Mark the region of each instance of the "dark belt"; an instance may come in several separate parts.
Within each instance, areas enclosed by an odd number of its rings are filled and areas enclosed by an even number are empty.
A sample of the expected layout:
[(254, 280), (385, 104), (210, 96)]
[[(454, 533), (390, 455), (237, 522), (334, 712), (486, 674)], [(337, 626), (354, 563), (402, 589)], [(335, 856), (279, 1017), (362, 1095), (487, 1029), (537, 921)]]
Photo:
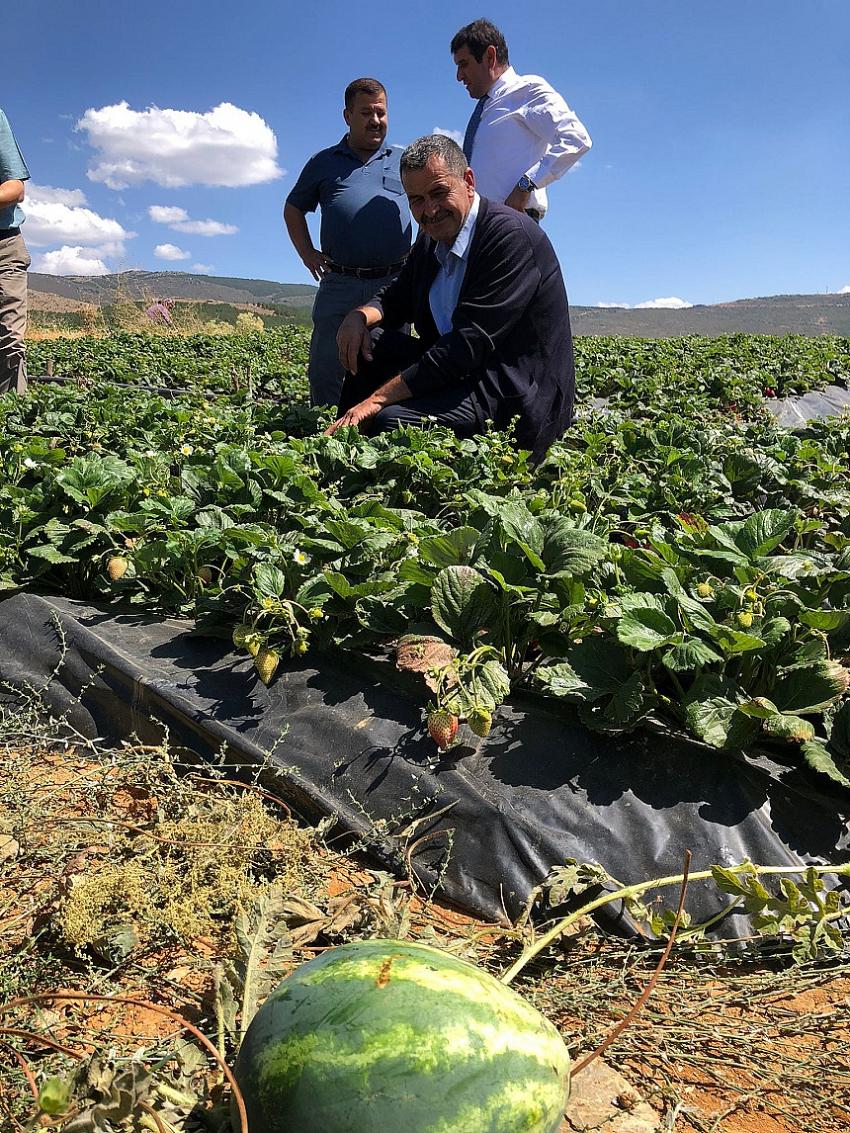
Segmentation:
[(20, 227), (12, 227), (10, 228), (0, 228), (0, 239), (15, 236), (20, 234)]
[(390, 275), (400, 270), (406, 261), (406, 256), (394, 264), (378, 267), (350, 267), (338, 264), (332, 261), (327, 262), (328, 270), (335, 273), (362, 279), (374, 279)]

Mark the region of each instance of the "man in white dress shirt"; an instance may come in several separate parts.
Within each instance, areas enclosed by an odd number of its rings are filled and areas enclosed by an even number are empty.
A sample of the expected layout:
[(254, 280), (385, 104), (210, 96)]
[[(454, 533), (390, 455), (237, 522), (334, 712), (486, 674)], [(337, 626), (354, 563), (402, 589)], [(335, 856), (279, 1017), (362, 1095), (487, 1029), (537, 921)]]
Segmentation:
[(477, 102), (466, 131), (463, 148), (475, 176), (476, 188), (481, 195), (508, 205), (540, 221), (547, 210), (546, 187), (563, 176), (591, 147), (591, 139), (585, 127), (560, 95), (542, 77), (531, 75), (518, 75), (510, 65), (505, 37), (490, 21), (479, 19), (461, 28), (451, 41), (451, 50), (457, 70), (457, 78)]

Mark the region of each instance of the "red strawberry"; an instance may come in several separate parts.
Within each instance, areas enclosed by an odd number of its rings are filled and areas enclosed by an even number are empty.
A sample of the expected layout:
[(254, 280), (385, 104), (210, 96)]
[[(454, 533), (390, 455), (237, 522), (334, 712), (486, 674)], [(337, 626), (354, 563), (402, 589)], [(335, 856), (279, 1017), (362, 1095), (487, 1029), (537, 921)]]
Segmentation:
[(765, 398), (776, 398), (776, 392), (772, 387), (768, 386), (763, 390)]
[(459, 721), (457, 716), (444, 709), (437, 709), (430, 712), (427, 718), (428, 732), (439, 748), (446, 749), (451, 745), (458, 731)]

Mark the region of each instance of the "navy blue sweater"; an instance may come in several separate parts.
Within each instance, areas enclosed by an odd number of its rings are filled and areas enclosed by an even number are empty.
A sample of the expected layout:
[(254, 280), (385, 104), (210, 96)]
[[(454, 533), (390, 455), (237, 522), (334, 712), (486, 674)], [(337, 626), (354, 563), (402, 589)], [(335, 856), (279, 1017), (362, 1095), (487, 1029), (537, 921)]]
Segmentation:
[(412, 322), (426, 350), (421, 359), (401, 373), (413, 397), (420, 398), (448, 385), (466, 384), (484, 418), (503, 429), (516, 417), (516, 439), (538, 459), (572, 422), (575, 385), (573, 351), (566, 291), (555, 252), (546, 234), (527, 215), (482, 197), (462, 288), (449, 332), (440, 336), (431, 314), (428, 295), (439, 267), (432, 239), (421, 233), (400, 275), (375, 296), (383, 311), (382, 326), (395, 329)]

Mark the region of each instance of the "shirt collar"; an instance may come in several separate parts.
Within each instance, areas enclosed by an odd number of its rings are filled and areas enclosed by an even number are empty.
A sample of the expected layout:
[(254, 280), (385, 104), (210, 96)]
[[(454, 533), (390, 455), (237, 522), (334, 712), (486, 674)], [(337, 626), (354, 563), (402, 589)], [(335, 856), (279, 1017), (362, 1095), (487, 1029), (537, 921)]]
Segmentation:
[(349, 156), (363, 164), (369, 164), (377, 159), (387, 156), (391, 151), (391, 147), (385, 145), (377, 151), (365, 162), (356, 154), (350, 146), (348, 140), (348, 134), (345, 134), (335, 148), (335, 152)]
[(440, 264), (444, 266), (450, 255), (458, 261), (462, 261), (468, 258), (469, 249), (474, 232), (480, 205), (480, 196), (475, 192), (470, 209), (453, 243), (450, 247), (438, 241), (435, 246), (435, 253)]
[(511, 85), (516, 81), (517, 76), (513, 66), (509, 66), (495, 81), (487, 93), (490, 99), (495, 98), (500, 95)]

